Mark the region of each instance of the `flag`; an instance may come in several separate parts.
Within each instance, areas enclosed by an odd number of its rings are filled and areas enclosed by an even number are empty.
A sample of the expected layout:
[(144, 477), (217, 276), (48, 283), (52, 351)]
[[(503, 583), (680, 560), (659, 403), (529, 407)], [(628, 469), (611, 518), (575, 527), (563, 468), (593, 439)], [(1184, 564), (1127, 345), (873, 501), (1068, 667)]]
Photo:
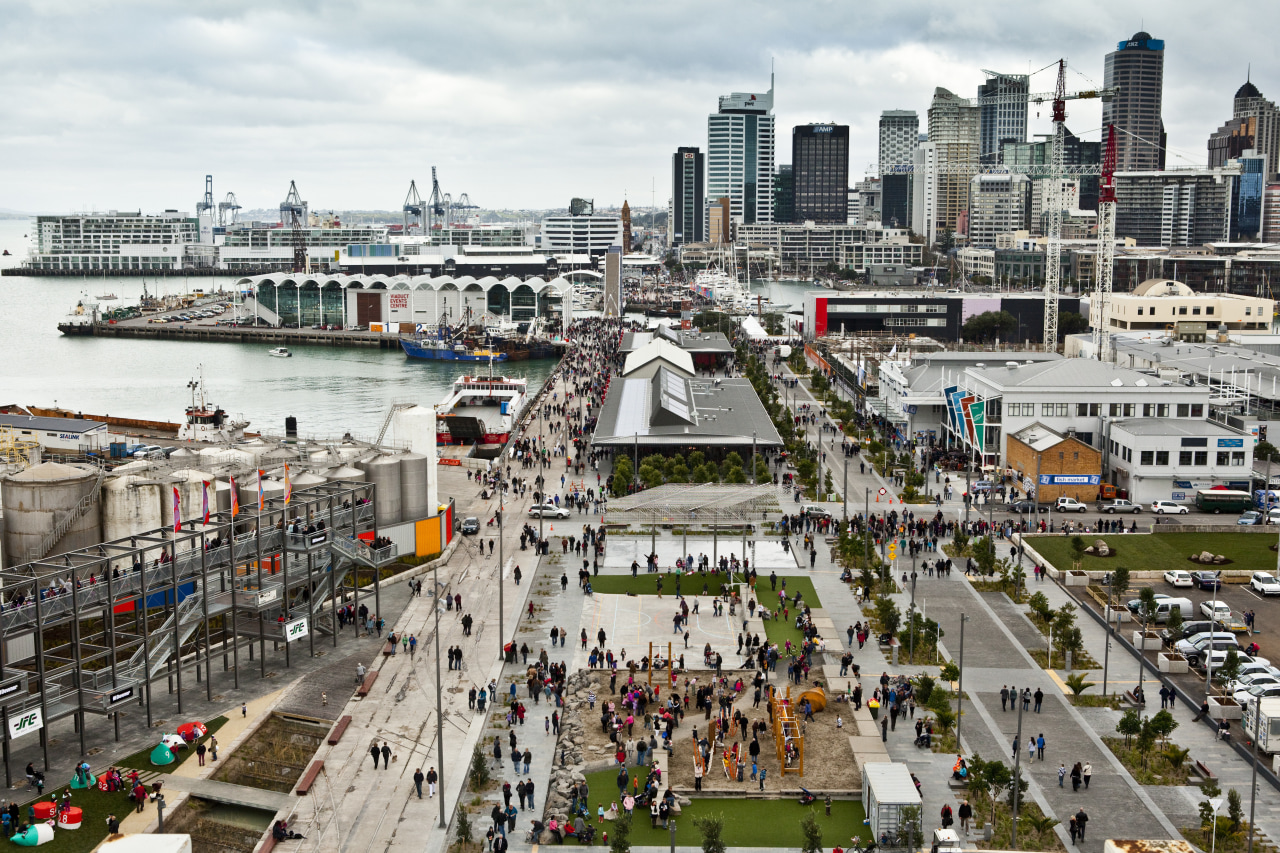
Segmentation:
[(284, 503), (287, 507), (290, 501), (292, 492), (292, 488), (289, 473), (289, 467), (286, 463), (284, 467)]
[(892, 347), (887, 358), (891, 359), (895, 358), (897, 353), (897, 347), (895, 343)]
[(230, 492), (231, 498), (231, 515), (233, 518), (239, 513), (238, 489), (234, 477), (229, 477)]
[(172, 491), (173, 493), (173, 508), (174, 530), (175, 533), (181, 532), (181, 523), (180, 494), (177, 486), (174, 486)]
[(258, 510), (261, 514), (265, 508), (265, 498), (263, 486), (263, 479), (264, 471), (258, 468), (257, 473)]
[(209, 523), (210, 514), (208, 496), (209, 481), (202, 481), (202, 504), (203, 524), (207, 526)]

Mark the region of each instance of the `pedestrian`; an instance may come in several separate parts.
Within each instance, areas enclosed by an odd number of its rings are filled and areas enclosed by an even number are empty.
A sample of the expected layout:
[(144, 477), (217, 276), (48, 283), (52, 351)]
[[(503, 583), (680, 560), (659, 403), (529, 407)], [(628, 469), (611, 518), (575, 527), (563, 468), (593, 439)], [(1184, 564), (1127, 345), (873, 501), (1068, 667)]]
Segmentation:
[(1074, 792), (1078, 791), (1080, 787), (1082, 779), (1082, 765), (1078, 762), (1073, 765), (1070, 775)]
[(1009, 691), (1007, 685), (1001, 687), (1000, 695), (1002, 704), (1002, 711), (1007, 711), (1007, 707), (1009, 698)]
[(1034, 699), (1035, 703), (1034, 708), (1035, 713), (1041, 713), (1041, 711), (1044, 694), (1041, 688), (1038, 687), (1034, 695)]
[(370, 753), (373, 759), (374, 765), (374, 770), (378, 769), (378, 764), (380, 755), (380, 751), (376, 741), (375, 741), (370, 748)]
[(1072, 816), (1069, 821), (1069, 832), (1072, 845), (1076, 845), (1077, 843), (1078, 832), (1079, 832), (1076, 818)]
[(1082, 772), (1082, 777), (1085, 790), (1089, 790), (1089, 785), (1092, 772), (1091, 763), (1087, 761), (1083, 763)]
[(1080, 841), (1085, 841), (1087, 824), (1089, 818), (1082, 806), (1074, 817), (1078, 830)]
[(413, 780), (418, 799), (422, 799), (422, 785), (425, 777), (420, 768), (415, 770), (413, 776)]
[(1037, 744), (1037, 739), (1033, 736), (1029, 736), (1028, 741), (1028, 750), (1029, 754), (1028, 759), (1029, 764), (1034, 761), (1036, 756)]
[(206, 746), (202, 743), (197, 746), (196, 751), (199, 766), (204, 766), (205, 762)]
[(963, 799), (957, 813), (960, 820), (962, 830), (967, 832), (969, 829), (969, 824), (973, 813), (972, 808), (967, 799)]
[(384, 741), (381, 750), (383, 761), (383, 767), (384, 771), (390, 768), (389, 767), (391, 756), (391, 751), (386, 741)]
[(242, 719), (247, 717), (247, 703), (243, 702), (241, 707), (242, 715)]
[(210, 735), (209, 748), (211, 761), (216, 762), (218, 757), (217, 754), (218, 744), (216, 736)]
[(1060, 766), (1058, 770), (1058, 781), (1060, 789), (1064, 787), (1064, 781), (1067, 774), (1067, 770), (1064, 763), (1060, 763)]
[(887, 717), (881, 717), (882, 742), (887, 742), (887, 737), (889, 726), (889, 721)]
[(1037, 756), (1042, 762), (1044, 759), (1044, 751), (1046, 742), (1042, 732), (1040, 733), (1036, 740)]
[(433, 766), (431, 767), (426, 775), (426, 780), (428, 784), (429, 794), (430, 797), (434, 797), (436, 792), (436, 786), (438, 779), (438, 775)]
[(322, 701), (322, 706), (327, 708), (327, 692), (322, 691), (321, 695)]
[(1017, 736), (1015, 734), (1012, 744), (1012, 760), (1016, 760), (1018, 756), (1019, 746), (1019, 741)]
[(759, 779), (759, 790), (764, 790), (765, 780), (767, 772), (767, 768), (760, 768), (758, 779)]

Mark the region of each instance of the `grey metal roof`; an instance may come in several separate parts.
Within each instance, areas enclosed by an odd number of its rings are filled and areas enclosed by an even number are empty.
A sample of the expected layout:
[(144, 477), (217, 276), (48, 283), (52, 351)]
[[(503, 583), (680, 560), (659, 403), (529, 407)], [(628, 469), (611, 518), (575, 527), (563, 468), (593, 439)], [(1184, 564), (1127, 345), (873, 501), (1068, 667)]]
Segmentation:
[(1083, 358), (1072, 358), (1029, 365), (1021, 364), (1015, 367), (994, 366), (983, 368), (970, 368), (965, 372), (998, 388), (1047, 387), (1061, 388), (1156, 387), (1170, 384), (1165, 380), (1127, 368)]
[(0, 414), (0, 426), (8, 426), (21, 430), (37, 430), (53, 432), (74, 432), (81, 433), (107, 427), (104, 422), (70, 418), (60, 418), (36, 416), (31, 416), (23, 414)]
[(601, 411), (592, 444), (596, 446), (627, 446), (636, 442), (648, 446), (751, 446), (754, 431), (757, 447), (782, 446), (782, 440), (748, 379), (685, 379), (663, 367), (651, 378), (620, 378), (613, 381)]
[(667, 326), (660, 326), (656, 332), (629, 332), (624, 335), (618, 351), (624, 355), (647, 345), (655, 339), (665, 339), (677, 345), (688, 353), (702, 353), (725, 354), (733, 352), (733, 347), (725, 335), (719, 332), (699, 332), (674, 330)]
[(1246, 384), (1253, 393), (1271, 399), (1280, 398), (1280, 357), (1241, 346), (1225, 344), (1198, 344), (1179, 342), (1166, 346), (1163, 342), (1117, 338), (1114, 343), (1120, 360), (1127, 360), (1130, 356), (1168, 370), (1176, 370), (1196, 377), (1204, 384), (1211, 373), (1215, 382), (1227, 380), (1242, 386)]
[(1222, 436), (1227, 437), (1240, 437), (1246, 434), (1213, 421), (1163, 418), (1132, 418), (1113, 421), (1113, 429), (1119, 429), (1133, 435), (1177, 437), (1181, 436), (1202, 437)]

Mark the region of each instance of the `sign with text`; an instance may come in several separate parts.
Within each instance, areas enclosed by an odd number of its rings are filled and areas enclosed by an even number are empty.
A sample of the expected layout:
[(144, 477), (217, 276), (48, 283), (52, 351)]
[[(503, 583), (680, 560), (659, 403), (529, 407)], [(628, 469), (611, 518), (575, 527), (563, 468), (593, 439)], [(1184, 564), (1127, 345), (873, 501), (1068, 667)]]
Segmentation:
[(1100, 475), (1042, 475), (1038, 478), (1041, 485), (1100, 485)]
[(12, 739), (40, 730), (44, 725), (41, 709), (37, 707), (21, 714), (9, 717), (9, 735)]
[(301, 639), (307, 636), (309, 632), (308, 620), (304, 617), (284, 624), (284, 635), (287, 642), (290, 642)]

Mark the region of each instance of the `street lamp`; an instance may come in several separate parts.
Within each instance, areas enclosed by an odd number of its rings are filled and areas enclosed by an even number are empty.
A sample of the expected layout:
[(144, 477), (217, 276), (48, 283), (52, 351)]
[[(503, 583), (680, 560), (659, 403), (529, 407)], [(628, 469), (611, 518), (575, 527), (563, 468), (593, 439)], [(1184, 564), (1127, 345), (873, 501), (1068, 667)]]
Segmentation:
[(1019, 746), (1014, 751), (1014, 758), (1011, 827), (1011, 848), (1017, 850), (1017, 830), (1018, 808), (1020, 796), (1020, 765), (1023, 704), (1020, 700), (1017, 704), (1018, 709), (1017, 730), (1015, 737), (1015, 743)]
[(1213, 822), (1211, 848), (1211, 853), (1216, 852), (1216, 838), (1217, 814), (1224, 801), (1222, 797), (1208, 799), (1213, 813)]
[(956, 736), (957, 747), (959, 747), (962, 715), (961, 709), (963, 698), (964, 647), (964, 643), (965, 623), (970, 619), (963, 612), (961, 615), (959, 664), (959, 673), (957, 695)]
[(445, 798), (444, 793), (445, 787), (443, 750), (438, 747), (442, 744), (443, 729), (442, 698), (441, 688), (442, 684), (439, 665), (440, 661), (440, 611), (441, 603), (439, 593), (444, 584), (436, 579), (433, 592), (435, 615), (435, 659), (437, 722), (437, 736), (436, 734), (438, 772), (441, 795), (440, 800), (439, 827), (444, 830), (447, 826), (445, 816)]

